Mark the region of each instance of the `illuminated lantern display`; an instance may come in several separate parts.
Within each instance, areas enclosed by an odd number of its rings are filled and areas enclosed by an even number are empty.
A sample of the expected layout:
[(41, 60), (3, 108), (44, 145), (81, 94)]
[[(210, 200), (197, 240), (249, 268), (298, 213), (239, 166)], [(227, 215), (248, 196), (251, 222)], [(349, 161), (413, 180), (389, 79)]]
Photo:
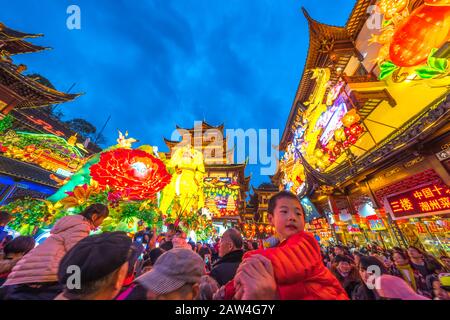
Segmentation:
[(339, 156), (342, 152), (343, 151), (343, 147), (342, 143), (337, 143), (334, 148), (333, 151), (335, 155), (335, 156)]
[(357, 140), (356, 136), (352, 135), (351, 134), (348, 138), (348, 140), (346, 142), (348, 141), (350, 144), (354, 144), (358, 141)]
[(347, 128), (351, 127), (352, 125), (360, 120), (360, 117), (356, 111), (356, 109), (352, 109), (346, 113), (342, 119), (342, 121), (343, 125)]
[(362, 134), (364, 130), (362, 126), (360, 124), (356, 123), (352, 125), (349, 130), (349, 135), (352, 134), (350, 135), (358, 136)]
[(390, 19), (395, 15), (400, 13), (405, 9), (408, 4), (409, 0), (381, 0), (378, 4), (378, 5), (385, 16), (385, 19), (389, 20)]
[(121, 197), (132, 200), (141, 200), (154, 198), (157, 192), (161, 191), (170, 181), (171, 176), (167, 171), (162, 161), (144, 151), (121, 148), (102, 153), (99, 162), (90, 167), (90, 173), (92, 178), (97, 182), (100, 189), (106, 190), (110, 190), (114, 193), (121, 195)]
[(171, 217), (189, 212), (195, 211), (199, 208), (204, 207), (204, 203), (203, 182), (205, 171), (203, 158), (203, 154), (199, 151), (194, 149), (191, 145), (187, 145), (176, 150), (167, 164), (168, 168), (172, 168), (175, 172), (169, 185), (163, 190), (160, 208), (161, 212), (168, 212), (176, 198), (179, 202), (179, 209), (182, 212), (174, 212), (177, 210), (171, 210)]
[(341, 142), (345, 141), (346, 138), (344, 129), (341, 128), (339, 129), (334, 132), (334, 136), (336, 140), (336, 141)]
[(432, 49), (441, 47), (449, 38), (450, 24), (450, 6), (432, 5), (423, 5), (413, 11), (409, 17), (403, 21), (394, 34), (390, 47), (390, 59), (396, 65), (402, 67), (407, 67), (416, 66), (425, 62)]

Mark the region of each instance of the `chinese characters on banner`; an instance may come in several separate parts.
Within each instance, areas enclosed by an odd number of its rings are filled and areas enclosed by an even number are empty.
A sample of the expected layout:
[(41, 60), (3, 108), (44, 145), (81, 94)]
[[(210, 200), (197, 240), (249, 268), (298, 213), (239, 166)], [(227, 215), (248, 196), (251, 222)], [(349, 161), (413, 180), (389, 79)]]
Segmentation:
[(385, 205), (395, 220), (399, 219), (445, 213), (450, 213), (450, 188), (442, 183), (434, 183), (420, 186), (401, 193), (385, 197)]

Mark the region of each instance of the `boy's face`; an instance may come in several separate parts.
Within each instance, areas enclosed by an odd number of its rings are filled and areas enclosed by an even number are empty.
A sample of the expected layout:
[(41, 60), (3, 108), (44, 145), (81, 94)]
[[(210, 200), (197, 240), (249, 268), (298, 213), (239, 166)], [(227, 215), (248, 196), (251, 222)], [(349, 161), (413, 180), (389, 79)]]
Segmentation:
[(277, 232), (284, 240), (291, 236), (304, 230), (304, 219), (303, 210), (299, 201), (293, 199), (287, 198), (281, 198), (277, 200), (273, 215), (269, 213), (268, 217), (269, 221), (274, 225)]

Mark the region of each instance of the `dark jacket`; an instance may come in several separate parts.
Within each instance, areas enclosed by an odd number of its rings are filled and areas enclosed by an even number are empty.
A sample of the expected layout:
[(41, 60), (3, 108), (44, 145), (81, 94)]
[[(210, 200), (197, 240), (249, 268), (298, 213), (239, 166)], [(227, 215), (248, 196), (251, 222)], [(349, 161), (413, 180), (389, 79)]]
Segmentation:
[(351, 298), (353, 300), (381, 300), (380, 296), (379, 296), (375, 290), (371, 290), (363, 283), (361, 282), (357, 285), (356, 285), (352, 293)]
[(243, 254), (244, 254), (243, 250), (236, 250), (227, 254), (223, 257), (218, 260), (214, 265), (211, 271), (210, 276), (218, 282), (219, 286), (223, 286), (228, 282), (233, 279), (239, 266), (242, 261)]
[(331, 271), (338, 280), (346, 292), (349, 297), (351, 297), (354, 290), (356, 286), (360, 284), (360, 282), (358, 274), (356, 270), (356, 268), (353, 268), (349, 275), (345, 277), (340, 274), (336, 267), (332, 267)]

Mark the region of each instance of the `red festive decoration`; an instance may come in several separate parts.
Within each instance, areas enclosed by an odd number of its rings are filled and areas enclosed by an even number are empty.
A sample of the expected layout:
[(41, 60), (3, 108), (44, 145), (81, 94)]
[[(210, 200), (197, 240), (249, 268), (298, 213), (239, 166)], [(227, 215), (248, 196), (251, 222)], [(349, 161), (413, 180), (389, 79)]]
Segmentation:
[(390, 47), (390, 58), (393, 63), (401, 67), (409, 67), (418, 65), (424, 63), (433, 48), (439, 48), (449, 39), (450, 23), (450, 6), (435, 6), (423, 5), (413, 11), (409, 17), (401, 24), (394, 34)]
[(341, 144), (343, 143), (338, 142), (340, 143), (337, 143), (333, 149), (334, 154), (335, 156), (339, 156), (341, 154), (343, 145)]
[(356, 136), (352, 135), (351, 135), (347, 138), (349, 139), (345, 142), (349, 142), (350, 144), (354, 144), (358, 141), (357, 140)]
[(351, 135), (357, 136), (361, 135), (364, 129), (363, 128), (360, 124), (356, 123), (350, 127), (349, 131)]
[(167, 171), (162, 161), (142, 150), (122, 149), (115, 149), (101, 154), (99, 162), (90, 168), (91, 177), (97, 182), (102, 190), (110, 189), (116, 196), (131, 200), (141, 200), (154, 198), (155, 194), (164, 188), (170, 182), (171, 176)]

